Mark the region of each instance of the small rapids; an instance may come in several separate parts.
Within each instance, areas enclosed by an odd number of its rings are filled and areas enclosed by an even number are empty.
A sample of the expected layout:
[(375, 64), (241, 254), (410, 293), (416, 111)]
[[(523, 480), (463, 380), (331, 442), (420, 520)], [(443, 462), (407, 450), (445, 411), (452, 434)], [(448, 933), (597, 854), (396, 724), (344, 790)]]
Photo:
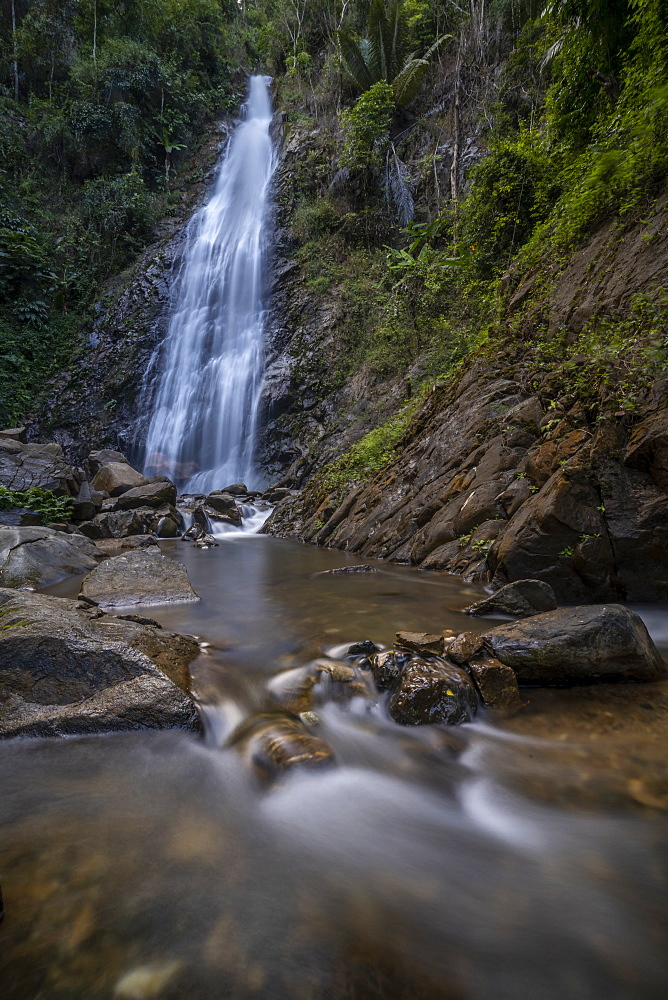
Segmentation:
[[(356, 562), (343, 554), (256, 534), (231, 532), (205, 551), (183, 542), (161, 542), (163, 552), (185, 562), (200, 602), (145, 611), (171, 630), (193, 633), (205, 641), (192, 670), (206, 720), (205, 740), (179, 732), (140, 732), (94, 737), (6, 742), (1, 756), (0, 873), (7, 913), (0, 929), (0, 979), (4, 998), (214, 1000), (525, 1000), (659, 1000), (667, 991), (664, 938), (666, 805), (665, 720), (668, 714), (668, 684), (530, 691), (526, 707), (504, 720), (483, 713), (467, 726), (401, 727), (392, 722), (383, 699), (338, 701), (323, 697), (312, 730), (333, 749), (333, 764), (313, 771), (297, 769), (268, 786), (257, 781), (251, 762), (234, 736), (251, 720), (275, 718), (268, 692), (276, 676), (324, 657), (342, 656), (349, 643), (367, 638), (389, 646), (397, 629), (486, 629), (491, 621), (470, 619), (460, 611), (481, 593), (456, 578), (376, 563), (374, 573), (326, 573)], [(76, 594), (76, 580), (53, 589)]]

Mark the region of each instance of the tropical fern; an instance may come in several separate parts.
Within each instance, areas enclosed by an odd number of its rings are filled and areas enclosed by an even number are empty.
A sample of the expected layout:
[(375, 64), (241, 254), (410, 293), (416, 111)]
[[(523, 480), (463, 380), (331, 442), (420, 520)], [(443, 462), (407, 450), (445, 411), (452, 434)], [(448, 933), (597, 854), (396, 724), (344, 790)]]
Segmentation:
[(343, 69), (362, 93), (378, 81), (384, 80), (393, 87), (397, 107), (405, 107), (416, 97), (430, 59), (438, 47), (449, 35), (440, 36), (423, 57), (417, 58), (414, 53), (409, 53), (410, 35), (407, 19), (403, 9), (403, 0), (372, 0), (367, 21), (367, 39), (359, 40), (349, 31), (343, 28), (338, 34), (340, 58)]

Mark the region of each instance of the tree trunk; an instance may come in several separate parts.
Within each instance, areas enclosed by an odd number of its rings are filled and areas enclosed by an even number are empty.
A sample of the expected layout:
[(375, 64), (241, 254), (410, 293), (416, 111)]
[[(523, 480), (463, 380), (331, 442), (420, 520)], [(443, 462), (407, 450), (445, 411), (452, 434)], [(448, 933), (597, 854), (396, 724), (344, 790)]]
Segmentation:
[(12, 30), (13, 54), (12, 72), (14, 88), (14, 98), (17, 102), (19, 98), (18, 54), (16, 31), (16, 21), (15, 0), (11, 0)]

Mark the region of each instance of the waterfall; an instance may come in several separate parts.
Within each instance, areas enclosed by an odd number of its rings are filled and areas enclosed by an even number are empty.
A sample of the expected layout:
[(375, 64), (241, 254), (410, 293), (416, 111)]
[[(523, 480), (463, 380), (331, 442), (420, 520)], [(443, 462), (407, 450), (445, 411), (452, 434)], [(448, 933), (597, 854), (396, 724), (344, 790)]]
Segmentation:
[(191, 221), (182, 267), (178, 277), (167, 335), (161, 350), (160, 369), (145, 449), (145, 471), (149, 474), (166, 474), (189, 492), (207, 492), (238, 480), (252, 481), (254, 443), (263, 371), (263, 267), (266, 217), (275, 158), (269, 131), (272, 114), (267, 77), (251, 77), (245, 118), (232, 135), (210, 200)]

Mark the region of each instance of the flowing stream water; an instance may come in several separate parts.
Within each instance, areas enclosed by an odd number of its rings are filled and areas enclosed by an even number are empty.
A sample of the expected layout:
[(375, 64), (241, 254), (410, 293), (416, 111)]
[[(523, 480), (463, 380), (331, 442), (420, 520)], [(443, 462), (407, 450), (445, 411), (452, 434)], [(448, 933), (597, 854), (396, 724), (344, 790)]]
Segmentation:
[[(232, 534), (207, 551), (179, 542), (162, 542), (163, 553), (185, 561), (200, 603), (144, 610), (171, 629), (197, 634), (210, 643), (192, 667), (206, 719), (205, 738), (177, 732), (142, 732), (93, 737), (5, 742), (0, 757), (0, 873), (7, 914), (0, 928), (0, 977), (3, 998), (57, 1000), (160, 997), (164, 1000), (321, 1000), (658, 1000), (666, 995), (665, 930), (668, 684), (526, 692), (528, 703), (514, 718), (497, 719), (484, 713), (463, 727), (400, 727), (387, 714), (385, 701), (322, 702), (315, 731), (334, 748), (335, 766), (311, 772), (298, 770), (267, 789), (229, 738), (242, 720), (276, 711), (266, 685), (273, 675), (364, 637), (390, 644), (397, 629), (488, 628), (493, 620), (472, 620), (460, 611), (482, 592), (456, 578), (376, 563), (377, 573), (329, 574), (323, 571), (356, 562), (345, 554), (264, 536)], [(51, 591), (74, 596), (79, 580), (69, 580)]]
[[(185, 561), (200, 602), (144, 610), (172, 630), (195, 634), (207, 643), (191, 670), (205, 720), (204, 737), (172, 731), (4, 742), (0, 756), (0, 874), (7, 914), (0, 928), (0, 994), (4, 1000), (540, 1000), (662, 1000), (667, 994), (665, 931), (668, 684), (532, 691), (518, 715), (502, 719), (483, 712), (467, 726), (400, 727), (390, 719), (384, 697), (337, 702), (323, 693), (313, 730), (332, 746), (334, 765), (314, 771), (296, 770), (269, 787), (260, 782), (234, 735), (246, 721), (278, 713), (268, 685), (274, 675), (367, 638), (390, 645), (396, 630), (487, 629), (494, 622), (469, 618), (461, 610), (483, 593), (457, 578), (377, 563), (373, 573), (326, 573), (356, 561), (346, 554), (232, 530), (214, 548), (198, 549), (183, 541), (161, 542), (163, 554)], [(213, 199), (196, 222), (168, 344), (168, 363), (153, 420), (148, 448), (163, 453), (171, 470), (198, 457), (199, 470), (177, 478), (200, 490), (242, 477), (251, 469), (253, 416), (260, 375), (262, 219), (273, 162), (268, 136), (269, 104), (264, 80), (253, 79), (247, 116), (231, 143)], [(73, 577), (50, 592), (74, 597), (81, 581)], [(665, 621), (654, 614), (651, 621), (666, 652)]]
[(275, 156), (269, 130), (272, 116), (267, 77), (251, 77), (244, 119), (232, 135), (212, 196), (190, 225), (181, 274), (176, 282), (174, 304), (166, 341), (160, 351), (158, 384), (147, 438), (144, 463), (147, 472), (165, 474), (183, 486), (184, 491), (205, 493), (239, 479), (251, 483), (254, 477), (253, 456), (259, 398), (263, 373), (263, 313), (265, 227)]

